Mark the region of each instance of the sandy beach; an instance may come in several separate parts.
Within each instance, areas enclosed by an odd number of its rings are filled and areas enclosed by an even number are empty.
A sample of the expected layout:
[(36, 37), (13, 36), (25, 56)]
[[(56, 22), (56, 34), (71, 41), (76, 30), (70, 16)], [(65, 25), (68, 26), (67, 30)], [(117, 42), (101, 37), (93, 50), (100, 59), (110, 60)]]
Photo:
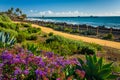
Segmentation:
[[(34, 27), (41, 28), (42, 31), (46, 33), (48, 33), (52, 32), (57, 35), (63, 36), (70, 39), (77, 40), (81, 40), (85, 42), (91, 43), (95, 43), (100, 45), (109, 47), (113, 48), (120, 49), (120, 43), (118, 42), (111, 41), (98, 39), (86, 37), (82, 36), (74, 35), (62, 32), (56, 31), (50, 28), (45, 27), (34, 24), (31, 25)], [(13, 22), (16, 23), (20, 23), (18, 22)]]

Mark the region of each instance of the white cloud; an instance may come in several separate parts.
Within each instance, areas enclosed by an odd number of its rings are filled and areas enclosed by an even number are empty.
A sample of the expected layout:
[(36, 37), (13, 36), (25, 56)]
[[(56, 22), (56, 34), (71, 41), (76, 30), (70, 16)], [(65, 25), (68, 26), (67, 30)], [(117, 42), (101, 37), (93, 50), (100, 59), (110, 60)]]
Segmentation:
[(31, 12), (30, 10), (31, 14), (29, 15), (36, 16), (44, 16), (42, 15), (47, 16), (86, 16), (89, 15), (82, 12), (77, 11), (79, 10), (73, 11), (66, 11), (60, 12), (56, 12), (49, 10), (48, 11), (36, 12), (32, 10)]
[(31, 14), (33, 11), (34, 10), (30, 10)]
[(39, 12), (35, 10), (30, 10), (31, 14), (30, 12), (29, 16), (57, 16), (61, 17), (68, 16), (91, 16), (89, 15), (98, 16), (119, 16), (120, 15), (120, 11), (112, 12), (108, 12), (102, 13), (104, 12), (98, 13), (86, 13), (78, 11), (79, 10), (73, 11), (67, 11), (57, 12), (49, 10), (47, 11), (43, 11)]

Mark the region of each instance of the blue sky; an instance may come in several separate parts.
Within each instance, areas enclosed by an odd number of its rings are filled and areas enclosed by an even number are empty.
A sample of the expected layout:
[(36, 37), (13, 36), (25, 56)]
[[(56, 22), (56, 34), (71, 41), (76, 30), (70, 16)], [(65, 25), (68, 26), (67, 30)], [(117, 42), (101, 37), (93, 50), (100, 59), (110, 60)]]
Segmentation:
[(43, 16), (41, 15), (48, 16), (88, 16), (92, 15), (97, 16), (120, 16), (120, 0), (0, 0), (0, 11), (2, 11), (6, 10), (11, 7), (17, 8), (17, 7), (23, 10), (23, 12), (27, 14), (29, 16)]

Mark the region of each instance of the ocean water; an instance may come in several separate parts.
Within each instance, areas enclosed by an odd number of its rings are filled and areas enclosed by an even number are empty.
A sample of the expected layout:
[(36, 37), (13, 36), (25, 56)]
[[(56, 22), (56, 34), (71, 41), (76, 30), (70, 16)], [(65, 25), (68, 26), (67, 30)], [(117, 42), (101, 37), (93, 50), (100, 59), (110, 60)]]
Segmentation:
[(106, 27), (110, 28), (110, 27), (118, 29), (120, 29), (120, 17), (29, 17), (26, 19), (31, 20), (46, 21), (46, 22), (50, 21), (51, 22), (65, 22), (69, 24), (85, 24), (90, 25), (95, 27), (99, 26), (103, 26), (104, 25)]

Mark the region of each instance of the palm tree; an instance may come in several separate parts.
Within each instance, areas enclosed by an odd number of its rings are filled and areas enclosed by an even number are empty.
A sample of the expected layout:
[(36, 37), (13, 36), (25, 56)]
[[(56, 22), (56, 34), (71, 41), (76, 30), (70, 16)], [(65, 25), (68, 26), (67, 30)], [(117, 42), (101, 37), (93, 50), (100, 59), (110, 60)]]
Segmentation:
[(16, 8), (16, 12), (18, 16), (19, 14), (20, 9), (18, 8)]
[(19, 11), (20, 15), (22, 15), (22, 11), (21, 10)]
[(12, 13), (10, 9), (8, 9), (7, 13), (10, 15)]
[(13, 14), (14, 9), (12, 6), (11, 9), (10, 9)]

